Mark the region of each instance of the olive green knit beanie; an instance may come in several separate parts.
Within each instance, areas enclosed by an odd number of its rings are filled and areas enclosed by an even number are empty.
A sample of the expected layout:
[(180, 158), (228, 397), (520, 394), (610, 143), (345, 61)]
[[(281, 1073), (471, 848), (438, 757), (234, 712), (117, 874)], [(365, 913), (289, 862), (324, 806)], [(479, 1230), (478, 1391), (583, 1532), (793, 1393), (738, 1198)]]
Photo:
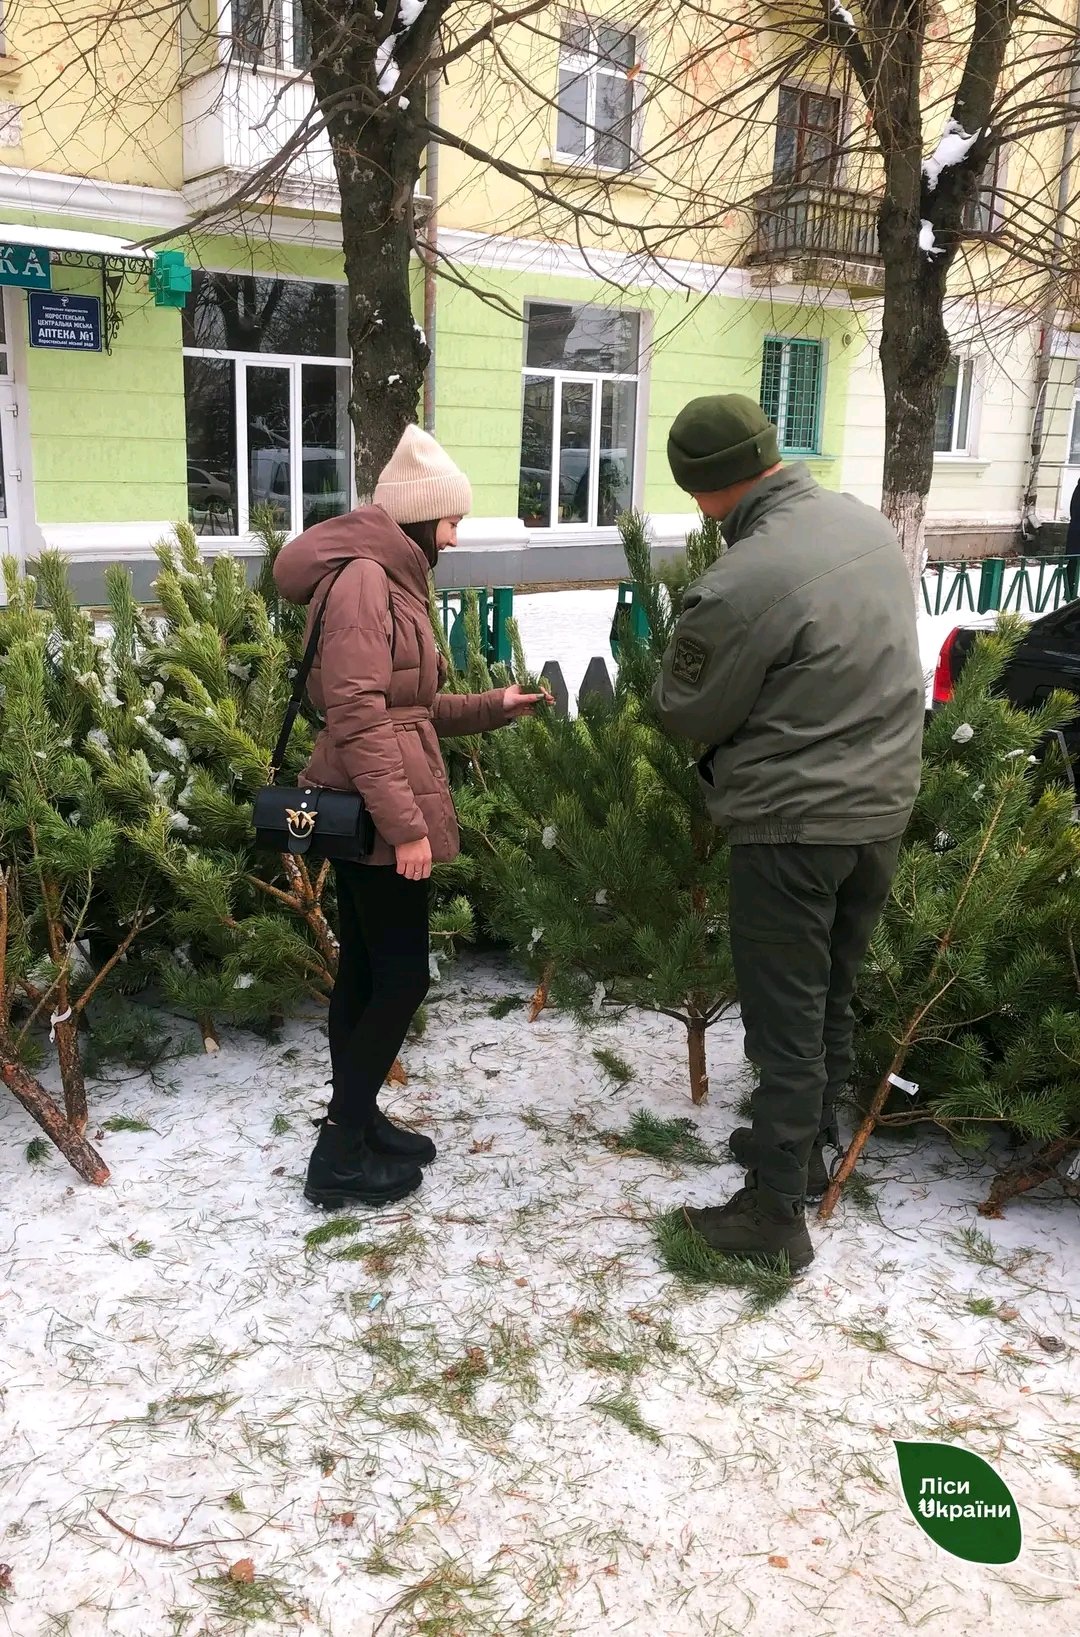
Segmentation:
[(710, 494), (759, 475), (780, 461), (776, 430), (756, 403), (744, 396), (734, 395), (703, 396), (690, 402), (676, 418), (669, 433), (667, 449), (671, 471), (678, 486), (691, 494)]

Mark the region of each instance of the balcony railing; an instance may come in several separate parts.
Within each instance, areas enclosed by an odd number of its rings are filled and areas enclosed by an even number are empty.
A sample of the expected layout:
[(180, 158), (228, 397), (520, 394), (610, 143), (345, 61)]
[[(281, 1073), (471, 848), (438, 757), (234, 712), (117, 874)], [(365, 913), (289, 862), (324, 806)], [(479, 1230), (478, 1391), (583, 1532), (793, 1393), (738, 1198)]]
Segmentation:
[(244, 179), (271, 164), (301, 128), (312, 129), (312, 137), (299, 143), (282, 175), (273, 174), (260, 193), (300, 207), (337, 211), (336, 179), (329, 138), (313, 114), (314, 91), (309, 79), (221, 64), (187, 82), (183, 92), (184, 180), (196, 203), (208, 203), (233, 191)]
[(821, 260), (839, 263), (879, 264), (880, 258), (877, 231), (878, 199), (874, 196), (840, 188), (807, 183), (777, 184), (754, 196), (755, 233), (750, 263), (775, 265), (793, 261)]

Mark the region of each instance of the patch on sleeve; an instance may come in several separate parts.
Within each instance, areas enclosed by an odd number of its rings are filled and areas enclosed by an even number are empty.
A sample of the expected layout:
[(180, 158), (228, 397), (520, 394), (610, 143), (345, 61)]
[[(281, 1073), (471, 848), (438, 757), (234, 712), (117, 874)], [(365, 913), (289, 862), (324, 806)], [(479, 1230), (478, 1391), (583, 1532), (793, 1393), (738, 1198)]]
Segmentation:
[(710, 649), (694, 638), (682, 636), (676, 640), (671, 669), (673, 678), (691, 686), (699, 685), (711, 655)]

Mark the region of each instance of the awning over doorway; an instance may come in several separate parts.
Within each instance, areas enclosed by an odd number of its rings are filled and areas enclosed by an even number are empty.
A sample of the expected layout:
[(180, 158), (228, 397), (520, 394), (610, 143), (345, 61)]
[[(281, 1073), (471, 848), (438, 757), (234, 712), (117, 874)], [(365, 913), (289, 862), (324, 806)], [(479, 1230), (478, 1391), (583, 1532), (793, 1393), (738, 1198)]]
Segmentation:
[(100, 276), (102, 305), (102, 337), (106, 351), (110, 351), (120, 326), (119, 295), (126, 281), (136, 282), (149, 276), (154, 266), (154, 253), (112, 236), (57, 227), (0, 222), (0, 244), (26, 246), (48, 250), (53, 265), (89, 270)]
[(142, 271), (153, 261), (153, 252), (142, 249), (116, 237), (55, 227), (31, 226), (19, 223), (0, 223), (0, 240), (14, 244), (28, 245), (63, 252), (73, 252), (132, 262)]

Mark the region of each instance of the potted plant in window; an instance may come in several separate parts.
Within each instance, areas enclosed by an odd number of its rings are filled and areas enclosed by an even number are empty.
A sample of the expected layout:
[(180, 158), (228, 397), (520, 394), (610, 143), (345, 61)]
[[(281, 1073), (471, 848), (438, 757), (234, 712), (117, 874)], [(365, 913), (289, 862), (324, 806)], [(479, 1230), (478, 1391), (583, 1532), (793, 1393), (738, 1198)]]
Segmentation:
[(527, 527), (544, 527), (548, 521), (544, 511), (543, 486), (539, 478), (521, 478), (519, 485), (519, 494), (518, 515)]

